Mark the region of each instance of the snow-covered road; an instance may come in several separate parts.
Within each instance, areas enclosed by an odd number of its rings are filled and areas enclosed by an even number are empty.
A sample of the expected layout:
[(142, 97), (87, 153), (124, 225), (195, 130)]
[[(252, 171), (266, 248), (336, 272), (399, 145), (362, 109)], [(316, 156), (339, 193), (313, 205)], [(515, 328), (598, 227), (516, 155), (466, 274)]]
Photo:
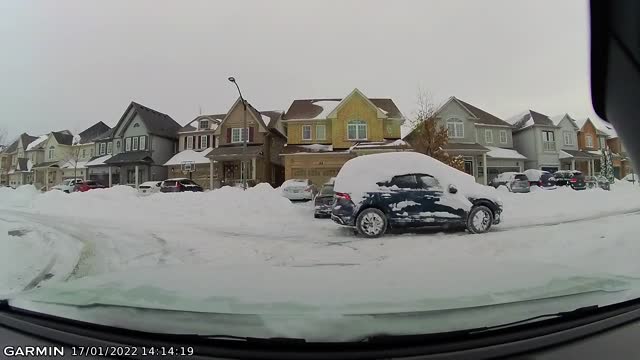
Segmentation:
[(383, 262), (401, 262), (413, 259), (425, 265), (422, 271), (428, 271), (431, 260), (458, 262), (465, 258), (505, 260), (524, 259), (565, 265), (588, 270), (626, 274), (640, 274), (640, 265), (636, 265), (640, 246), (635, 240), (634, 228), (640, 218), (640, 190), (623, 183), (610, 192), (600, 190), (579, 192), (565, 189), (527, 194), (503, 194), (505, 209), (502, 223), (488, 234), (474, 235), (458, 232), (446, 233), (430, 230), (408, 233), (395, 233), (373, 240), (353, 236), (351, 231), (325, 219), (312, 219), (312, 203), (290, 203), (268, 188), (244, 192), (234, 189), (225, 189), (203, 194), (160, 194), (142, 198), (126, 187), (83, 194), (36, 193), (27, 188), (5, 191), (0, 194), (5, 200), (0, 207), (0, 257), (0, 294), (14, 293), (42, 282), (63, 281), (86, 276), (140, 268), (180, 264), (225, 266), (230, 265), (302, 267), (336, 266), (340, 267), (371, 266)]

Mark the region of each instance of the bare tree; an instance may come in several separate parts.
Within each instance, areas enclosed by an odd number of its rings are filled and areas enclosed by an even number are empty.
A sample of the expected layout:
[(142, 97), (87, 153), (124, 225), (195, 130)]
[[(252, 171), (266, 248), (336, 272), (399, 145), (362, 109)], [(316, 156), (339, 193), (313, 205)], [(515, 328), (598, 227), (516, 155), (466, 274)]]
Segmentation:
[(69, 152), (65, 158), (64, 159), (64, 164), (66, 165), (67, 163), (73, 165), (74, 171), (74, 175), (73, 180), (77, 179), (77, 175), (78, 161), (80, 160), (81, 146), (72, 146)]
[(407, 139), (416, 151), (427, 155), (459, 170), (464, 171), (464, 161), (462, 156), (450, 156), (443, 147), (448, 143), (448, 132), (447, 127), (437, 122), (436, 115), (438, 108), (433, 102), (429, 94), (419, 90), (417, 103), (418, 107), (415, 116), (411, 121), (411, 132)]

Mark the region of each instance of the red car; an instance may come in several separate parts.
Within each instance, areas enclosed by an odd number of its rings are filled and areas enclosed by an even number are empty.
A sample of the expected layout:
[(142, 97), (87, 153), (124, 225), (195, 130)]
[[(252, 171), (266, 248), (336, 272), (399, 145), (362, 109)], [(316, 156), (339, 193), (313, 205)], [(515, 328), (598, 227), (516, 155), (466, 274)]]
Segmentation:
[(101, 188), (105, 188), (105, 186), (92, 180), (86, 180), (88, 181), (83, 181), (75, 185), (74, 191), (85, 192), (94, 189)]

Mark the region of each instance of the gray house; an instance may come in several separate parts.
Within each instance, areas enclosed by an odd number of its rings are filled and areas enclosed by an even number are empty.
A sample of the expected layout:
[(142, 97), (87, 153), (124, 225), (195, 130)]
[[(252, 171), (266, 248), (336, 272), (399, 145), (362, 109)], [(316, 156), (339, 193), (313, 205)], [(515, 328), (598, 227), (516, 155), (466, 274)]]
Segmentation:
[(181, 126), (169, 116), (132, 101), (117, 124), (107, 135), (95, 140), (96, 156), (88, 165), (93, 170), (89, 173), (95, 175), (98, 169), (107, 169), (108, 186), (118, 183), (136, 186), (145, 181), (166, 179), (167, 169), (162, 165), (173, 156), (177, 140), (177, 133)]
[(578, 143), (578, 133), (580, 129), (575, 119), (566, 114), (550, 117), (554, 124), (559, 127), (559, 136), (558, 140), (560, 149), (559, 154), (560, 168), (563, 170), (574, 170), (587, 168), (589, 165), (588, 163), (593, 161), (595, 157), (594, 155), (584, 151), (580, 151)]
[(531, 110), (528, 110), (510, 118), (506, 121), (513, 124), (513, 140), (515, 149), (526, 157), (525, 166), (526, 169), (538, 169), (551, 172), (552, 173), (560, 169), (560, 147), (557, 140), (561, 132), (560, 127), (555, 124), (548, 116)]
[[(500, 173), (508, 171), (521, 171), (524, 165), (525, 157), (513, 148), (512, 126), (500, 118), (455, 97), (450, 97), (435, 113), (436, 120), (443, 126), (447, 126), (449, 141), (445, 148), (448, 154), (455, 156), (460, 155), (464, 157), (465, 165), (464, 171), (475, 177), (477, 182), (486, 184)], [(404, 138), (411, 144), (411, 133)]]

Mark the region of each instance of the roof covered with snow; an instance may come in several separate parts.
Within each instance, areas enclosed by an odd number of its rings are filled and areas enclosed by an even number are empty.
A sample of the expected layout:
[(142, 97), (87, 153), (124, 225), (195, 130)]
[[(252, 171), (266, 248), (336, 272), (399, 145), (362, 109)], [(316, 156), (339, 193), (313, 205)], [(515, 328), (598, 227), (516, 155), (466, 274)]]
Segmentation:
[(200, 115), (195, 118), (187, 123), (186, 125), (179, 129), (179, 132), (186, 132), (195, 131), (200, 129), (199, 124), (201, 120), (209, 120), (209, 129), (201, 129), (204, 130), (216, 130), (221, 122), (225, 118), (226, 114), (213, 114), (211, 115)]
[(105, 161), (109, 159), (114, 155), (105, 155), (101, 156), (95, 157), (89, 160), (85, 165), (86, 166), (97, 166), (106, 165), (105, 162)]
[(44, 144), (50, 135), (46, 134), (40, 136), (30, 143), (26, 147), (25, 151), (28, 151), (35, 150), (43, 148)]
[(576, 123), (581, 129), (587, 121), (590, 121), (599, 133), (599, 134), (606, 135), (610, 138), (617, 138), (618, 136), (617, 132), (611, 123), (600, 119), (601, 118), (595, 117), (591, 118), (587, 117), (587, 118), (576, 119)]
[(205, 157), (214, 149), (210, 147), (201, 151), (189, 150), (185, 150), (180, 152), (176, 154), (165, 163), (164, 166), (171, 166), (180, 165), (186, 162), (192, 162), (196, 164), (206, 164), (210, 162), (209, 158)]
[(532, 110), (526, 110), (507, 119), (506, 121), (514, 126), (515, 129), (520, 130), (536, 125), (549, 126), (557, 126), (547, 115), (536, 112)]
[(515, 150), (511, 149), (489, 146), (484, 146), (490, 151), (485, 154), (489, 157), (499, 159), (526, 159), (526, 157)]

